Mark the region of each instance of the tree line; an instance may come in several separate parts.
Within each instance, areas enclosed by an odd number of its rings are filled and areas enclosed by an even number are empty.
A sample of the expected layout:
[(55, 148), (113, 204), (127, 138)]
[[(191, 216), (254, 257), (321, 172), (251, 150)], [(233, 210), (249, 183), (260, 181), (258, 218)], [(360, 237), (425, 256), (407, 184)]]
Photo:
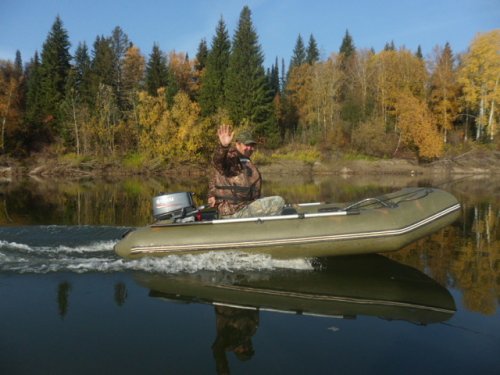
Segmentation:
[(252, 129), (265, 147), (272, 149), (282, 146), (313, 147), (324, 153), (342, 151), (384, 157), (408, 154), (430, 160), (442, 156), (446, 148), (473, 142), (499, 144), (497, 135), (500, 65), (500, 30), (478, 33), (466, 52), (456, 56), (447, 42), (444, 47), (436, 46), (429, 58), (424, 59), (420, 48), (414, 53), (403, 47), (397, 48), (390, 41), (380, 53), (370, 49), (358, 49), (347, 30), (338, 51), (322, 59), (313, 35), (306, 41), (298, 35), (288, 68), (282, 58), (267, 69), (263, 65), (264, 57), (250, 9), (246, 6), (242, 9), (233, 38), (229, 34), (224, 19), (220, 18), (209, 46), (205, 39), (201, 40), (195, 58), (174, 50), (165, 54), (156, 43), (146, 58), (118, 25), (109, 36), (97, 36), (91, 48), (81, 41), (71, 56), (68, 34), (60, 17), (56, 18), (39, 54), (35, 54), (27, 64), (23, 64), (19, 50), (14, 61), (0, 60), (0, 153), (19, 158), (43, 151), (58, 155), (74, 154), (80, 157), (120, 157), (134, 155), (177, 162), (198, 161), (209, 156), (214, 145), (216, 127), (223, 122)]

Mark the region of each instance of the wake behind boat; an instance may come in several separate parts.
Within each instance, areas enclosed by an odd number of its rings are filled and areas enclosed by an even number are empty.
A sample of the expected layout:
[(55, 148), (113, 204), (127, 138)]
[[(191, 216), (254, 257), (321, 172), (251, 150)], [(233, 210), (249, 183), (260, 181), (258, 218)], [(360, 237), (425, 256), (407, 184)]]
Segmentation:
[(146, 256), (161, 256), (173, 254), (191, 254), (213, 251), (238, 251), (264, 253), (280, 258), (294, 258), (388, 252), (397, 250), (452, 223), (459, 215), (460, 204), (454, 196), (442, 190), (433, 188), (406, 188), (396, 192), (351, 203), (307, 203), (286, 207), (282, 215), (233, 219), (203, 219), (203, 212), (194, 208), (189, 193), (179, 193), (157, 197), (154, 209), (155, 217), (160, 218), (157, 222), (130, 232), (114, 246), (115, 252), (122, 257), (135, 258)]

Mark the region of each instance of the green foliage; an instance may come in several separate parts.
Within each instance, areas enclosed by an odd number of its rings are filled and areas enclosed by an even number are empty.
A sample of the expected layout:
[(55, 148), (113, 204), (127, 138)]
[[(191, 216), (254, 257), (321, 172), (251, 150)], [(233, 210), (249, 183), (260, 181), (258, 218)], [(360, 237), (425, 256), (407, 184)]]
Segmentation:
[(132, 153), (127, 155), (123, 158), (123, 166), (126, 168), (133, 169), (137, 169), (141, 168), (144, 164), (146, 158), (145, 155), (136, 153)]

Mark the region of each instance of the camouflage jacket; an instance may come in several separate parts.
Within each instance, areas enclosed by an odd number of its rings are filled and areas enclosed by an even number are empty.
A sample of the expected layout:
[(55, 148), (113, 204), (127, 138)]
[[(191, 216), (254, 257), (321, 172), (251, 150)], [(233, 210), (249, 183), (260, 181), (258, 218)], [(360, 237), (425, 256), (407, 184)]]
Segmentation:
[(209, 186), (209, 190), (208, 197), (216, 197), (216, 206), (220, 215), (231, 215), (233, 214), (256, 199), (260, 198), (261, 192), (261, 174), (251, 160), (240, 154), (235, 148), (225, 147), (219, 145), (214, 154), (212, 159), (214, 171)]

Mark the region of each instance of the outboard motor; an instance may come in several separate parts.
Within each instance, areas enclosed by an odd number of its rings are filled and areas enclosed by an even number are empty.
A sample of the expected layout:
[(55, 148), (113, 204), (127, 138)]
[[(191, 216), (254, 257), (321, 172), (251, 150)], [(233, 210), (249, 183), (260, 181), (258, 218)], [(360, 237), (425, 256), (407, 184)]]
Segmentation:
[(193, 199), (193, 193), (187, 192), (180, 192), (176, 193), (163, 194), (156, 196), (152, 199), (153, 213), (153, 217), (157, 220), (168, 220), (170, 219), (174, 222), (187, 222), (196, 220), (196, 214), (198, 213), (198, 209), (195, 205)]

